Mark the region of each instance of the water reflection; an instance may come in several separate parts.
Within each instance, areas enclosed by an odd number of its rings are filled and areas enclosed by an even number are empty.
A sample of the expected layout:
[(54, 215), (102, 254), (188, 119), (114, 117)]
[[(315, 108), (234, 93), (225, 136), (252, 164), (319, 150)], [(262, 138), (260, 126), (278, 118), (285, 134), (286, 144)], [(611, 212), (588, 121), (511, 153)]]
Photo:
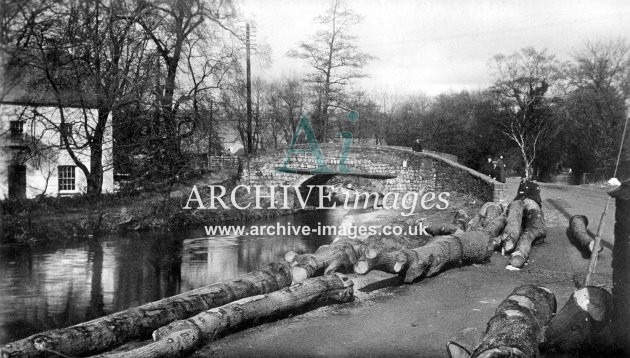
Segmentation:
[[(291, 250), (302, 252), (314, 251), (319, 246), (332, 241), (332, 237), (311, 235), (307, 236), (225, 237), (206, 237), (204, 231), (200, 230), (175, 237), (166, 237), (153, 234), (103, 238), (75, 247), (30, 248), (26, 247), (0, 249), (0, 345), (43, 330), (67, 326), (209, 284), (225, 280), (250, 271), (263, 264), (282, 260), (285, 252)], [(259, 225), (286, 224), (316, 226), (319, 221), (326, 225), (339, 225), (345, 212), (335, 210), (314, 212), (272, 220), (247, 223)]]

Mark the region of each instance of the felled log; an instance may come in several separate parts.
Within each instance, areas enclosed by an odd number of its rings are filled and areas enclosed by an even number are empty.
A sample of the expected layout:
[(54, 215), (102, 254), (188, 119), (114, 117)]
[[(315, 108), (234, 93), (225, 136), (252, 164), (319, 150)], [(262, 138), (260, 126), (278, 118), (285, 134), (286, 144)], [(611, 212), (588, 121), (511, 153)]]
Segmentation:
[(497, 203), (492, 202), (491, 201), (487, 207), (486, 207), (482, 221), (482, 227), (485, 227), (495, 219), (503, 214), (503, 209), (501, 205)]
[[(419, 236), (396, 236), (372, 235), (364, 241), (353, 239), (340, 239), (329, 245), (323, 245), (313, 254), (300, 254), (290, 251), (285, 254), (285, 260), (292, 265), (292, 272), (293, 282), (300, 282), (310, 277), (342, 270), (350, 271), (351, 267), (355, 273), (363, 274), (376, 269), (392, 273), (406, 272), (406, 268), (413, 267), (407, 282), (411, 282), (423, 273), (416, 274), (417, 270), (428, 263), (420, 264), (419, 257), (423, 260), (429, 259), (433, 260), (434, 251), (445, 251), (441, 247), (449, 243), (457, 243), (458, 248), (439, 255), (439, 260), (432, 264), (433, 270), (428, 269), (427, 273), (433, 274), (440, 271), (445, 263), (466, 262), (484, 262), (488, 257), (487, 250), (492, 238), (499, 235), (505, 225), (505, 219), (501, 205), (494, 203), (487, 203), (479, 210), (475, 234), (465, 234), (454, 225), (443, 225), (438, 231), (455, 232), (450, 235), (442, 235), (434, 238), (441, 238), (431, 246), (419, 253), (404, 251), (418, 249), (427, 242), (426, 238)], [(467, 241), (471, 237), (475, 244), (470, 247), (471, 251), (461, 254), (458, 242), (460, 237)], [(464, 212), (458, 212), (454, 218), (455, 222), (467, 216)], [(426, 250), (428, 257), (422, 257)]]
[(596, 335), (605, 327), (609, 324), (612, 316), (612, 295), (607, 291), (601, 288), (591, 286), (587, 286), (576, 291), (572, 294), (563, 308), (556, 314), (547, 327), (545, 334), (545, 344), (547, 348), (560, 352), (570, 352), (580, 351), (592, 347), (591, 345), (596, 339)]
[(399, 252), (403, 254), (395, 253), (397, 262), (393, 265), (394, 273), (398, 272), (405, 273), (404, 281), (409, 283), (421, 277), (429, 277), (438, 273), (444, 268), (451, 265), (460, 265), (471, 263), (481, 263), (485, 261), (490, 257), (492, 252), (489, 246), (491, 237), (489, 233), (485, 231), (469, 231), (457, 235), (439, 236), (434, 238), (425, 245), (414, 249), (407, 249)]
[(456, 213), (454, 217), (453, 223), (460, 229), (463, 231), (467, 230), (466, 229), (466, 224), (470, 219), (470, 218), (467, 213), (463, 209), (459, 209)]
[(535, 357), (539, 356), (538, 346), (543, 338), (543, 329), (556, 311), (556, 300), (552, 292), (544, 287), (529, 285), (516, 288), (498, 307), (493, 317), (489, 321), (483, 339), (473, 352), (472, 357), (477, 358), (502, 357)]
[(483, 337), (483, 333), (475, 327), (468, 327), (470, 328), (465, 328), (459, 331), (449, 339), (446, 345), (447, 351), (450, 358), (471, 358), (472, 353)]
[(448, 235), (463, 231), (460, 227), (454, 224), (432, 224), (426, 227), (426, 232), (433, 236)]
[(524, 201), (524, 208), (526, 220), (525, 228), (521, 234), (518, 243), (516, 251), (513, 252), (511, 258), (510, 265), (517, 268), (521, 268), (525, 263), (528, 260), (532, 244), (541, 241), (546, 235), (546, 226), (542, 210), (535, 201), (526, 198)]
[(491, 204), (493, 204), (494, 203), (487, 202), (480, 208), (478, 212), (474, 213), (474, 215), (470, 218), (466, 224), (465, 229), (465, 231), (469, 231), (477, 229), (481, 227), (482, 227), (482, 221), (485, 216), (487, 207)]
[(465, 231), (472, 231), (481, 229), (498, 216), (503, 212), (502, 208), (499, 204), (492, 202), (486, 202), (472, 218), (467, 222)]
[(0, 357), (35, 357), (48, 356), (52, 351), (59, 356), (82, 356), (107, 350), (131, 340), (149, 336), (152, 331), (172, 321), (186, 318), (208, 309), (222, 305), (242, 298), (271, 292), (290, 285), (291, 279), (289, 265), (273, 263), (261, 267), (252, 272), (231, 280), (207, 286), (164, 299), (66, 328), (43, 332), (5, 345), (0, 348)]
[(504, 250), (508, 253), (513, 251), (522, 231), (524, 203), (522, 200), (514, 200), (509, 205), (507, 211), (507, 223), (502, 236), (501, 240)]
[(308, 279), (303, 282), (281, 290), (264, 295), (250, 298), (205, 311), (189, 319), (176, 321), (158, 329), (153, 334), (154, 342), (131, 351), (99, 356), (111, 358), (151, 358), (181, 356), (212, 340), (216, 339), (225, 332), (242, 326), (247, 323), (288, 313), (316, 302), (347, 302), (353, 299), (353, 284), (351, 280), (340, 274), (334, 274)]
[[(471, 229), (477, 229), (484, 226), (487, 208), (491, 205), (499, 205), (492, 203), (486, 203), (475, 215), (473, 218), (469, 217), (467, 213), (464, 210), (460, 209), (455, 213), (452, 224), (433, 224), (428, 226), (426, 230), (430, 235), (435, 236), (448, 235), (470, 230)], [(490, 221), (494, 218), (495, 208), (490, 209), (491, 217), (487, 220)]]
[(293, 283), (299, 283), (311, 277), (332, 273), (342, 269), (348, 272), (352, 272), (354, 266), (361, 254), (368, 249), (367, 243), (363, 241), (355, 239), (339, 239), (329, 245), (322, 245), (312, 254), (300, 254), (290, 251), (285, 254), (285, 259), (291, 266), (291, 274)]
[(588, 217), (581, 215), (575, 215), (570, 218), (569, 222), (569, 226), (566, 232), (567, 236), (572, 244), (575, 245), (582, 254), (590, 256), (590, 255), (593, 250), (594, 244), (595, 242), (593, 237), (589, 234), (587, 229), (588, 223)]
[(382, 235), (371, 235), (366, 241), (367, 247), (359, 256), (354, 266), (354, 272), (360, 274), (365, 274), (370, 271), (375, 270), (381, 270), (387, 272), (399, 272), (402, 267), (396, 265), (404, 261), (404, 255), (398, 251), (405, 249), (412, 249), (422, 246), (427, 243), (428, 239), (420, 236), (415, 237), (400, 235), (392, 235), (388, 236)]
[(507, 223), (507, 219), (506, 214), (502, 213), (495, 217), (490, 221), (485, 224), (482, 230), (488, 232), (489, 235), (494, 238), (496, 237), (498, 242), (500, 242), (502, 232), (503, 233)]
[[(494, 248), (492, 239), (496, 237), (503, 231), (506, 221), (505, 215), (501, 213), (497, 216), (492, 215), (492, 221), (488, 222), (487, 226), (475, 231), (462, 232), (452, 235), (445, 235), (432, 238), (427, 244), (421, 239), (406, 239), (390, 245), (375, 245), (373, 242), (355, 264), (355, 273), (364, 274), (375, 268), (390, 273), (406, 273), (405, 282), (411, 282), (421, 276), (431, 276), (439, 272), (447, 265), (470, 263), (480, 263), (486, 261)], [(374, 238), (370, 237), (368, 241)]]

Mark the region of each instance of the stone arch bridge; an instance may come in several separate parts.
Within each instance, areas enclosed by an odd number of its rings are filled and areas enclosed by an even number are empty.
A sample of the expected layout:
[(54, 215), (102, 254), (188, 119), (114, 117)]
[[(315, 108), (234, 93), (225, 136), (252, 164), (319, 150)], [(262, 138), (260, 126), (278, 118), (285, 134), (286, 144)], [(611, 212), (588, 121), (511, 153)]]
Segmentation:
[[(506, 185), (458, 163), (453, 156), (430, 152), (415, 152), (405, 147), (353, 145), (345, 162), (352, 175), (358, 176), (382, 178), (385, 192), (406, 192), (417, 191), (424, 187), (426, 191), (443, 192), (441, 191), (458, 192), (475, 196), (481, 200), (498, 202), (506, 201)], [(243, 168), (240, 184), (251, 185), (289, 185), (293, 186), (322, 185), (337, 174), (303, 174), (282, 172), (277, 170), (285, 164), (287, 149), (283, 148), (254, 154), (243, 161)], [(286, 166), (298, 172), (306, 173), (318, 167), (314, 157), (310, 152), (307, 153), (293, 153)], [(336, 171), (338, 167), (342, 148), (340, 142), (320, 145), (326, 163), (329, 168)]]

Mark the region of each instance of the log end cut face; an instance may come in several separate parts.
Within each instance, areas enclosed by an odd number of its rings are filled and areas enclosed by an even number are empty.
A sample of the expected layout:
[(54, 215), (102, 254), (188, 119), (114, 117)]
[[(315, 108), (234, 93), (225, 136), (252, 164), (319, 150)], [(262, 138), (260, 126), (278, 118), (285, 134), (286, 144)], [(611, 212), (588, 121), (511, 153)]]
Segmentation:
[(607, 326), (610, 322), (612, 314), (612, 295), (607, 291), (598, 287), (588, 286), (574, 292), (565, 305), (551, 321), (545, 333), (545, 345), (547, 349), (563, 352), (569, 352), (579, 350), (588, 346), (594, 340), (595, 336)]

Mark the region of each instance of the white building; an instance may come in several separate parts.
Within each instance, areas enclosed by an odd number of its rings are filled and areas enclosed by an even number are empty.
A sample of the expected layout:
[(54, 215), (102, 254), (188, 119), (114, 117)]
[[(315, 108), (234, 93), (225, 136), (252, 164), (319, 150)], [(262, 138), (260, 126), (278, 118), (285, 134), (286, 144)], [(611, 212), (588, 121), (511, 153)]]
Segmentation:
[[(23, 197), (32, 198), (42, 194), (51, 196), (80, 194), (87, 192), (87, 181), (83, 170), (77, 164), (77, 160), (90, 170), (90, 149), (87, 145), (88, 135), (96, 124), (97, 116), (95, 95), (90, 97), (80, 91), (64, 91), (62, 95), (56, 95), (43, 80), (35, 81), (32, 72), (21, 70), (10, 70), (4, 61), (0, 66), (0, 199), (11, 197)], [(111, 113), (104, 135), (102, 155), (103, 173), (102, 192), (110, 192), (114, 189), (113, 172)], [(71, 150), (75, 157), (76, 162), (62, 142), (60, 131), (62, 112), (65, 120), (64, 128), (67, 132)]]

